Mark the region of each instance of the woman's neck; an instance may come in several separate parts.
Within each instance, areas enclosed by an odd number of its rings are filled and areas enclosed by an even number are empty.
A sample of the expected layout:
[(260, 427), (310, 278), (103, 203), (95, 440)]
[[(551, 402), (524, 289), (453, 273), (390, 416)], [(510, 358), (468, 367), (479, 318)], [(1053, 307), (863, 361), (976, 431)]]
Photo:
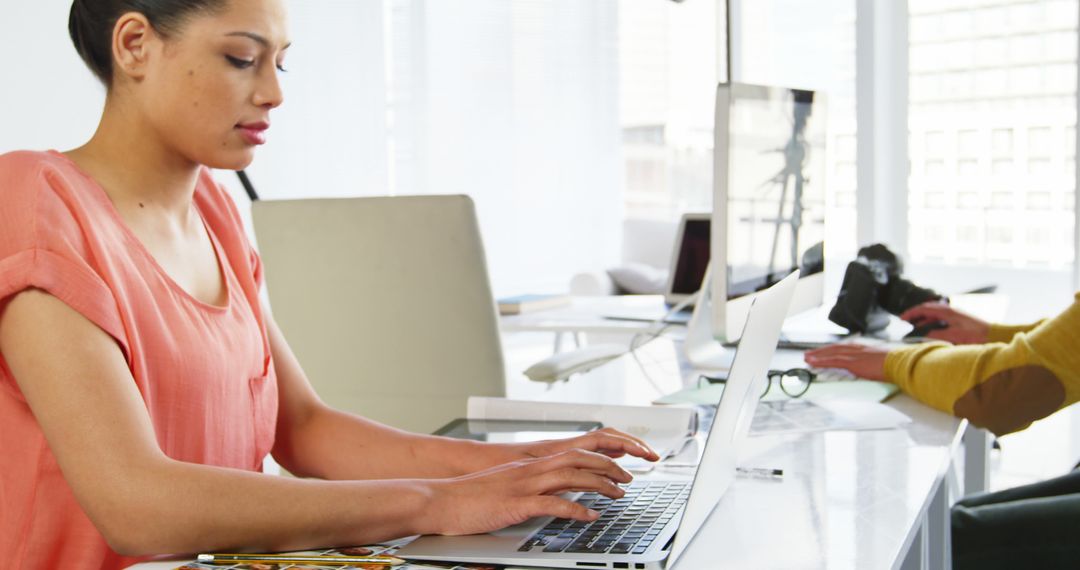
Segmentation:
[(153, 130), (130, 108), (107, 101), (100, 123), (93, 137), (83, 146), (66, 153), (102, 186), (119, 210), (137, 209), (157, 213), (182, 223), (189, 218), (200, 165), (180, 156), (166, 147), (153, 134)]

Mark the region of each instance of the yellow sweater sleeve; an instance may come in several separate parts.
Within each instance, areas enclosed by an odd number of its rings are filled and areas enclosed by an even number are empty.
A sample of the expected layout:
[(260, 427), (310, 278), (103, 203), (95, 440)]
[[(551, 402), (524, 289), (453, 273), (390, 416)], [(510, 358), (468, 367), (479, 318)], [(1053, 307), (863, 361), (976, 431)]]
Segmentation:
[[(1057, 317), (1041, 321), (1026, 331), (1017, 330), (1007, 336), (1007, 342), (993, 342), (981, 345), (954, 346), (947, 343), (929, 343), (889, 351), (885, 364), (887, 378), (895, 383), (907, 394), (935, 408), (964, 418), (999, 435), (1024, 429), (1032, 422), (1080, 400), (1080, 293), (1072, 305)], [(1004, 327), (999, 334), (1005, 335)]]

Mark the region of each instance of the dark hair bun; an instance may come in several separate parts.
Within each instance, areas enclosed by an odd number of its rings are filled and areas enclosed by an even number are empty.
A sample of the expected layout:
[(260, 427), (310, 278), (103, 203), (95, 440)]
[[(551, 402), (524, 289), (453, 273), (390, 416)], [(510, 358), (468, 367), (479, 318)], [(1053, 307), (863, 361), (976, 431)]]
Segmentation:
[(101, 21), (100, 15), (93, 12), (107, 2), (88, 0), (74, 0), (70, 11), (68, 27), (70, 36), (78, 53), (89, 68), (101, 81), (108, 85), (111, 80), (112, 69), (111, 60), (110, 37), (99, 32), (108, 24)]
[(158, 33), (168, 33), (176, 31), (185, 20), (195, 12), (214, 12), (223, 8), (227, 0), (74, 0), (70, 11), (68, 27), (70, 36), (77, 51), (88, 67), (107, 87), (111, 85), (113, 73), (112, 51), (111, 46), (113, 29), (122, 15), (131, 12), (142, 13)]

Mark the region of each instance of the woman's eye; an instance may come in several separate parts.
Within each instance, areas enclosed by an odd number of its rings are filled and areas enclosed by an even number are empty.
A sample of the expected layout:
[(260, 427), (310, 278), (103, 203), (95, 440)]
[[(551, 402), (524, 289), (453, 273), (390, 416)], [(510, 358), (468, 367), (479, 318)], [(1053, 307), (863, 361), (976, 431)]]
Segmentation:
[(227, 55), (225, 57), (230, 64), (238, 69), (245, 69), (250, 67), (254, 64), (254, 60), (247, 60)]
[(288, 71), (289, 70), (285, 68), (283, 64), (278, 64), (276, 67), (278, 70), (279, 71), (283, 73), (287, 73)]

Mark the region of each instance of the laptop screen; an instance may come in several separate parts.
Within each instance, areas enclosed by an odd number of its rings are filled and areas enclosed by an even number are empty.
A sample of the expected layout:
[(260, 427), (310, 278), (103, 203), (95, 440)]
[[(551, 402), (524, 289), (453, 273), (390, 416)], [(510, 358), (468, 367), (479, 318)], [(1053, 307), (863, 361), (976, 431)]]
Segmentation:
[(701, 287), (710, 259), (710, 231), (711, 221), (707, 218), (683, 218), (682, 237), (673, 272), (670, 293), (688, 295), (696, 293)]

